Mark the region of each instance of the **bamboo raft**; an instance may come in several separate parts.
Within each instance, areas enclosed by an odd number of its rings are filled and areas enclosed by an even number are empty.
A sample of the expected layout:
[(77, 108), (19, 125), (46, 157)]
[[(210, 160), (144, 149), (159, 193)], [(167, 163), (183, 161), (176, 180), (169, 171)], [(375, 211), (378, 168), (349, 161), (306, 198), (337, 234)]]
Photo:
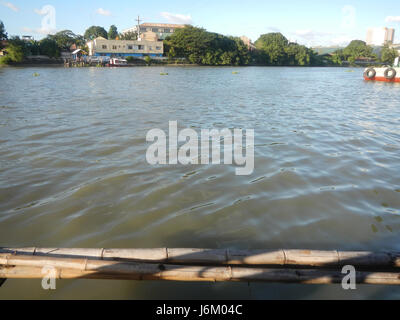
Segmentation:
[(52, 248), (0, 248), (0, 284), (2, 279), (40, 279), (44, 278), (43, 268), (50, 267), (56, 271), (54, 277), (58, 279), (93, 279), (138, 280), (199, 281), (217, 282), (221, 281), (272, 282), (315, 284), (330, 284), (341, 283), (346, 274), (341, 272), (344, 265), (353, 265), (356, 269), (356, 283), (364, 284), (400, 285), (400, 252), (384, 252), (380, 253), (368, 252), (301, 250), (233, 250), (195, 249), (172, 249), (168, 248), (152, 249), (74, 249)]

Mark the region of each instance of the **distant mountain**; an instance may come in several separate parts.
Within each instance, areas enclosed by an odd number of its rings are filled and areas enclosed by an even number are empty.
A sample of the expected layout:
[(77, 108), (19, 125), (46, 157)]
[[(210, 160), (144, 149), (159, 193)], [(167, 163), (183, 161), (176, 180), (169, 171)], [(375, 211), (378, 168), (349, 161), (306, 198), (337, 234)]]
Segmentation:
[(313, 47), (312, 49), (319, 55), (332, 54), (336, 51), (342, 49), (344, 49), (344, 47), (333, 46), (325, 47), (319, 46), (317, 47)]

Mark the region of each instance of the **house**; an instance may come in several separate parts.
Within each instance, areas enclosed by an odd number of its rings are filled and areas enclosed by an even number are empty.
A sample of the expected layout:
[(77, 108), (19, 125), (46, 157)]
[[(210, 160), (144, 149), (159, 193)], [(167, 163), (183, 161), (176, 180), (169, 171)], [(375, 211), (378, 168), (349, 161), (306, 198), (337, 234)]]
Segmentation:
[(82, 49), (78, 49), (74, 51), (73, 51), (71, 55), (72, 55), (72, 59), (76, 61), (80, 61), (82, 59), (83, 53), (84, 53)]
[(363, 65), (368, 65), (377, 63), (376, 59), (372, 58), (361, 57), (357, 57), (355, 61), (356, 64)]
[[(140, 25), (139, 24), (140, 36), (143, 40), (150, 37), (154, 38), (154, 34), (159, 41), (165, 40), (169, 36), (173, 34), (177, 30), (175, 29), (180, 29), (185, 27), (185, 25), (179, 24), (173, 24), (153, 23), (144, 23)], [(127, 33), (131, 32), (138, 33), (138, 26), (136, 26), (125, 30), (121, 33)]]
[(144, 58), (145, 56), (149, 56), (153, 58), (162, 58), (164, 51), (163, 41), (139, 40), (108, 40), (102, 37), (99, 37), (86, 43), (89, 49), (89, 56), (97, 56), (120, 57), (127, 57), (131, 56), (133, 57)]

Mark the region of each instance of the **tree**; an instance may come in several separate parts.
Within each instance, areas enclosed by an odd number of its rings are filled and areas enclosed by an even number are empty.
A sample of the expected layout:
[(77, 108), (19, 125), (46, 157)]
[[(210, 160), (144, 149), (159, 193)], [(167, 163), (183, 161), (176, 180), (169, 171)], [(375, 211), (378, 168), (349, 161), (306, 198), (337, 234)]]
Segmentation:
[(302, 45), (300, 45), (296, 43), (289, 43), (285, 50), (287, 56), (286, 58), (286, 62), (288, 65), (297, 66), (307, 66), (311, 65), (314, 60), (315, 63), (315, 54), (313, 51), (306, 47)]
[(119, 39), (122, 40), (137, 40), (137, 33), (135, 32), (130, 31), (130, 32), (123, 33), (119, 34)]
[(343, 61), (342, 58), (342, 54), (341, 56), (340, 52), (338, 52), (334, 53), (331, 57), (331, 62), (336, 65), (342, 65)]
[(61, 50), (69, 50), (71, 46), (75, 44), (77, 47), (80, 46), (84, 46), (85, 42), (84, 38), (80, 35), (78, 35), (74, 34), (71, 30), (64, 30), (59, 32), (54, 35), (49, 35), (48, 38), (53, 39)]
[(25, 56), (24, 52), (23, 47), (22, 47), (16, 43), (10, 42), (7, 46), (6, 51), (7, 49), (7, 55), (3, 56), (0, 60), (0, 64), (5, 64), (22, 62), (24, 60)]
[(373, 52), (373, 48), (372, 47), (367, 45), (364, 41), (360, 40), (354, 40), (350, 42), (350, 43), (342, 52), (344, 59), (352, 63), (358, 58), (362, 57), (363, 58), (376, 58), (376, 56)]
[(118, 36), (118, 31), (116, 26), (115, 25), (111, 25), (108, 33), (108, 39), (113, 40), (115, 40)]
[(8, 38), (8, 36), (6, 32), (5, 27), (2, 21), (0, 21), (0, 40), (7, 40)]
[(235, 58), (236, 61), (235, 62), (236, 65), (248, 65), (250, 62), (251, 61), (251, 57), (249, 49), (245, 44), (242, 39), (241, 39), (238, 37), (234, 37), (230, 39), (232, 39), (235, 41), (237, 49), (237, 54)]
[(60, 49), (55, 40), (50, 37), (46, 37), (39, 42), (40, 53), (49, 57), (59, 57), (60, 55)]
[(40, 47), (38, 42), (34, 40), (30, 40), (32, 41), (24, 41), (24, 46), (23, 44), (24, 49), (24, 53), (25, 52), (27, 56), (30, 55), (40, 55)]
[(146, 63), (149, 67), (151, 64), (151, 62), (152, 60), (150, 56), (145, 56), (144, 60), (145, 60)]
[(7, 40), (8, 36), (6, 32), (5, 27), (2, 21), (0, 21), (0, 50), (3, 49), (4, 45), (3, 47), (2, 41)]
[(179, 57), (181, 58), (185, 58), (191, 63), (205, 65), (241, 65), (248, 64), (250, 59), (248, 49), (241, 40), (234, 38), (225, 36), (215, 33), (208, 32), (204, 29), (191, 26), (185, 26), (185, 28), (176, 30), (175, 33), (168, 37), (164, 42), (165, 55), (171, 58)]
[(6, 48), (8, 52), (9, 47), (12, 46), (15, 48), (18, 47), (22, 50), (24, 57), (25, 57), (32, 54), (31, 49), (32, 44), (33, 44), (37, 43), (34, 41), (28, 42), (21, 39), (17, 36), (12, 36), (8, 41), (7, 47)]
[(262, 52), (267, 60), (265, 63), (272, 65), (284, 65), (286, 62), (286, 55), (285, 48), (288, 46), (289, 42), (286, 37), (285, 37), (280, 33), (269, 33), (261, 35), (259, 39), (255, 42), (256, 48)]
[(393, 48), (389, 48), (389, 46), (387, 45), (385, 45), (382, 50), (381, 53), (381, 59), (380, 57), (381, 62), (385, 63), (386, 64), (393, 64), (394, 61), (396, 57), (400, 56), (399, 55), (398, 51)]
[(321, 61), (317, 56), (315, 52), (305, 46), (289, 42), (287, 38), (280, 33), (268, 33), (260, 36), (256, 43), (257, 52), (255, 56), (258, 62), (262, 64), (275, 65), (281, 66), (285, 65), (294, 66), (299, 66), (320, 65)]
[(85, 39), (88, 40), (92, 40), (98, 37), (102, 37), (107, 39), (108, 37), (107, 31), (102, 27), (98, 26), (92, 26), (86, 30), (84, 36)]

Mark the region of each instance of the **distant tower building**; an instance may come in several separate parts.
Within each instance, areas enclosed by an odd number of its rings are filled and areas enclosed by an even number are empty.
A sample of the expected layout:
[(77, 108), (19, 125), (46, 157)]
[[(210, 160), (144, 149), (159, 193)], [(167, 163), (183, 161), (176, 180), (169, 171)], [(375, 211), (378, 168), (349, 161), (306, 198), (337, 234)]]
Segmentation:
[(395, 30), (392, 28), (369, 28), (367, 32), (367, 40), (366, 38), (367, 45), (371, 45), (380, 46), (387, 44), (393, 44)]
[(385, 44), (393, 44), (394, 41), (395, 29), (391, 28), (390, 27), (387, 31), (385, 39)]

